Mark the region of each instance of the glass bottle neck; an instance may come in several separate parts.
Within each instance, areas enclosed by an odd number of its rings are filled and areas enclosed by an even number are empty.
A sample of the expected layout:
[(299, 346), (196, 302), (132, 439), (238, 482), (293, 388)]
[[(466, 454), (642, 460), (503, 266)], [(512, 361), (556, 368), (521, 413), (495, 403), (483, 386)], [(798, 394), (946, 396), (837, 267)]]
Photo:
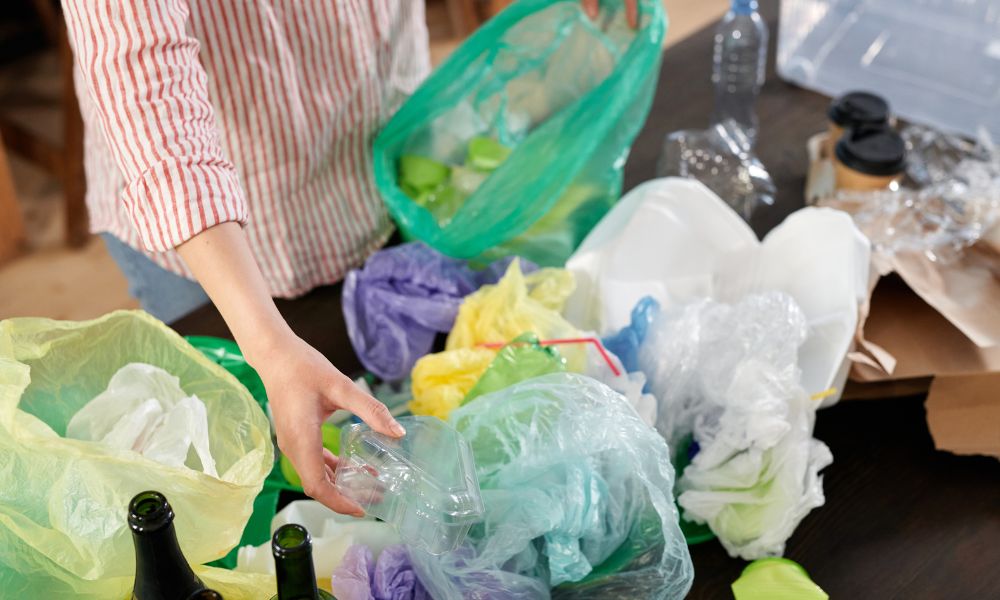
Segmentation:
[(132, 532), (136, 553), (136, 572), (133, 595), (136, 600), (173, 600), (177, 598), (186, 598), (205, 587), (192, 570), (179, 547), (173, 522), (154, 531)]
[(275, 557), (275, 563), (278, 593), (276, 597), (280, 600), (316, 600), (320, 597), (318, 591), (311, 551), (304, 551), (291, 556)]

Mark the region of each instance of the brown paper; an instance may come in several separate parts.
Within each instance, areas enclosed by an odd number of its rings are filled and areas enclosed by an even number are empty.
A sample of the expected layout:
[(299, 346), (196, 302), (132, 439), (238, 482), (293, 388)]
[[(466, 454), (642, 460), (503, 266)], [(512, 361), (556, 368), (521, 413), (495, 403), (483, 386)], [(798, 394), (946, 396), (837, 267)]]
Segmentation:
[(880, 381), (940, 375), (956, 375), (1000, 370), (1000, 347), (983, 348), (978, 346), (936, 310), (911, 291), (898, 276), (890, 275), (881, 279), (873, 292), (868, 316), (864, 328), (864, 339), (895, 358), (895, 368), (889, 373), (862, 363), (855, 363), (850, 378), (860, 381)]
[(937, 448), (957, 454), (980, 454), (1000, 457), (1000, 373), (984, 373), (974, 375), (952, 376), (937, 376), (931, 386), (926, 403), (928, 426)]

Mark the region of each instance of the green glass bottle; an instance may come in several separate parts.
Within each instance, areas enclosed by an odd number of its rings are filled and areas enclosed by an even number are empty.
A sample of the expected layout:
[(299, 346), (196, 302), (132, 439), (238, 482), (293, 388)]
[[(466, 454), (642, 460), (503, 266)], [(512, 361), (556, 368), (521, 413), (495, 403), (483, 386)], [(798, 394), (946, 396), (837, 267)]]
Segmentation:
[(311, 538), (305, 528), (296, 524), (285, 524), (277, 530), (272, 539), (272, 552), (275, 562), (278, 592), (271, 600), (334, 600), (332, 595), (318, 588), (312, 556)]
[(174, 513), (166, 498), (158, 492), (146, 491), (135, 496), (129, 504), (128, 521), (133, 537), (136, 559), (136, 573), (132, 596), (133, 600), (187, 600), (213, 597), (201, 595), (208, 591), (199, 578), (195, 575), (179, 547), (173, 522)]
[(224, 600), (221, 594), (213, 590), (206, 589), (194, 593), (191, 597), (190, 595), (187, 600)]

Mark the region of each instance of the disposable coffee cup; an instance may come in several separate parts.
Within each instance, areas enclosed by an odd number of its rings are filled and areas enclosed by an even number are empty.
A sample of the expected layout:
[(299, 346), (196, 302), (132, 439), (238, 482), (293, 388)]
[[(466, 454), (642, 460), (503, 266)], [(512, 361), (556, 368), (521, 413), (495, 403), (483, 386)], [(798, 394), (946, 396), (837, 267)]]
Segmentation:
[(900, 178), (905, 168), (905, 144), (901, 136), (889, 127), (884, 125), (867, 125), (846, 130), (837, 143), (834, 152), (834, 164), (836, 187), (839, 190), (864, 191), (886, 189)]
[(828, 127), (828, 140), (824, 150), (827, 157), (832, 157), (835, 146), (846, 130), (863, 126), (888, 126), (890, 122), (890, 113), (888, 103), (881, 97), (873, 93), (861, 91), (854, 91), (843, 95), (833, 100), (828, 108), (827, 115), (829, 120)]

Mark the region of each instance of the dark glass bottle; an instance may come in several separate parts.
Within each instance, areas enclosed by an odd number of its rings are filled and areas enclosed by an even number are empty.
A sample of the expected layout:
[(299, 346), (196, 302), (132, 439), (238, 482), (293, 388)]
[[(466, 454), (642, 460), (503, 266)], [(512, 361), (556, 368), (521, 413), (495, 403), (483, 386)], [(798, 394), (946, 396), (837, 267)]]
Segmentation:
[(213, 590), (205, 589), (200, 591), (196, 592), (191, 596), (189, 596), (187, 600), (224, 600), (221, 594)]
[(187, 600), (207, 597), (196, 595), (208, 591), (192, 570), (180, 549), (173, 524), (174, 513), (166, 498), (158, 492), (148, 491), (136, 495), (129, 504), (128, 522), (133, 535), (136, 559), (136, 573), (132, 596), (133, 600)]
[(296, 524), (285, 524), (277, 530), (272, 539), (272, 552), (275, 562), (278, 592), (271, 600), (334, 600), (333, 596), (318, 588), (312, 556), (311, 538), (305, 528)]

